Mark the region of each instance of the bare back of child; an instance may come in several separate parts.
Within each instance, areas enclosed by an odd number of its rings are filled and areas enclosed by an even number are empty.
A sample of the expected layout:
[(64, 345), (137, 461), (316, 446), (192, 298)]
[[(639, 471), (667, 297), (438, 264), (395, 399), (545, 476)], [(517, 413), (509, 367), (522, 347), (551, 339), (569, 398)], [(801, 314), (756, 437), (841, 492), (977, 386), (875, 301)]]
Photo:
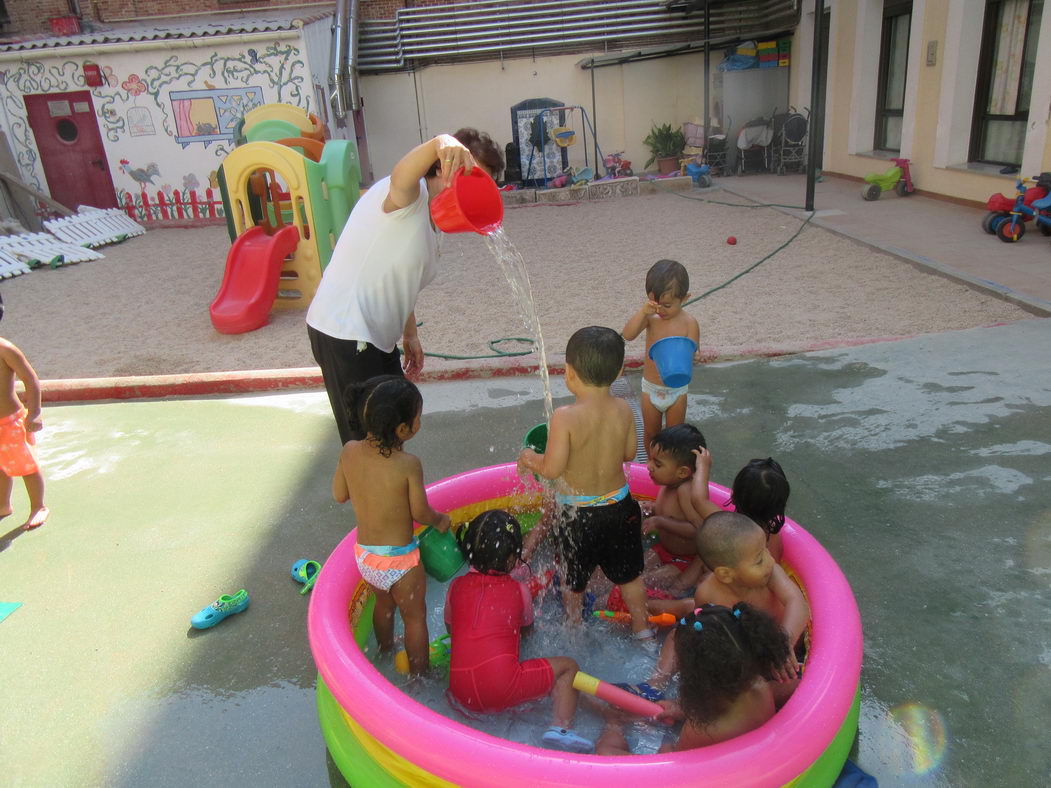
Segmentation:
[(543, 456), (524, 448), (519, 457), (519, 467), (556, 481), (556, 501), (563, 506), (554, 531), (566, 574), (564, 598), (569, 622), (579, 623), (583, 592), (596, 566), (620, 589), (632, 618), (632, 630), (638, 638), (653, 642), (654, 634), (647, 624), (642, 578), (641, 512), (626, 483), (623, 464), (635, 457), (636, 439), (630, 405), (612, 395), (609, 387), (623, 369), (624, 341), (614, 330), (593, 325), (576, 331), (566, 346), (566, 385), (577, 401), (556, 410), (549, 426), (547, 447)]
[(672, 426), (684, 422), (686, 414), (686, 387), (672, 388), (664, 385), (656, 365), (649, 356), (650, 347), (660, 339), (673, 336), (685, 336), (699, 344), (699, 324), (694, 317), (682, 309), (689, 296), (689, 276), (684, 266), (673, 260), (660, 260), (647, 272), (646, 283), (647, 300), (625, 326), (622, 333), (626, 341), (632, 341), (645, 331), (645, 355), (641, 398), (646, 446), (649, 447), (652, 439), (663, 426)]
[(352, 425), (366, 434), (365, 440), (347, 442), (342, 450), (333, 479), (333, 498), (338, 502), (352, 502), (358, 525), (356, 559), (363, 578), (373, 589), (376, 599), (373, 618), (374, 630), (381, 650), (391, 650), (394, 644), (393, 619), (395, 610), (401, 613), (405, 629), (405, 646), (412, 674), (425, 671), (429, 664), (429, 640), (426, 621), (426, 580), (413, 530), (413, 521), (447, 531), (450, 518), (429, 506), (424, 486), (420, 459), (403, 451), (401, 446), (419, 431), (422, 398), (414, 385), (400, 375), (378, 376), (347, 388), (346, 402)]

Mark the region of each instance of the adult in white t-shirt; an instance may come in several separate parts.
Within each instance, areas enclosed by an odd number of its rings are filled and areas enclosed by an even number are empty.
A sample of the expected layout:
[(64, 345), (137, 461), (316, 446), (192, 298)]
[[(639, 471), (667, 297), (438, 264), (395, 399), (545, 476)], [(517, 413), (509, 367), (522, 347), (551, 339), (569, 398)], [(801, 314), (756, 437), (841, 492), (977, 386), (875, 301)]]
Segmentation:
[(415, 303), (420, 290), (435, 278), (438, 257), (437, 232), (430, 220), (429, 201), (448, 185), (460, 166), (469, 171), (477, 165), (491, 175), (504, 168), (500, 151), (487, 134), (463, 128), (454, 135), (442, 134), (416, 147), (399, 161), (390, 175), (376, 182), (357, 202), (335, 246), (306, 317), (313, 355), (321, 370), (342, 443), (365, 436), (350, 427), (344, 401), (346, 386), (383, 374), (403, 374), (398, 343), (400, 337), (404, 351), (404, 374), (413, 378), (423, 369), (424, 355), (416, 329)]

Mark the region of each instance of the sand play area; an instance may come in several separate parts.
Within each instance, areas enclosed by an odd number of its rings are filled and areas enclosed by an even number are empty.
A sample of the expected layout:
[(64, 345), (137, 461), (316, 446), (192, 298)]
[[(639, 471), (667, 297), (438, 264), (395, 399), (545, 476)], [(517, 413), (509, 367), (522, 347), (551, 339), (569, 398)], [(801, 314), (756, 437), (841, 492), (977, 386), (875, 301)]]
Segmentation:
[[(42, 379), (55, 379), (313, 367), (302, 312), (275, 312), (263, 329), (240, 335), (219, 335), (210, 324), (208, 307), (220, 284), (230, 243), (224, 226), (193, 229), (157, 229), (118, 245), (103, 247), (104, 260), (35, 271), (0, 284), (7, 311), (1, 333), (24, 349)], [(689, 269), (694, 296), (722, 284), (791, 238), (801, 221), (771, 208), (752, 209), (715, 205), (666, 193), (602, 201), (508, 208), (503, 226), (527, 263), (550, 360), (558, 363), (569, 335), (582, 325), (601, 324), (619, 329), (644, 300), (644, 276), (650, 265), (661, 257), (679, 260)], [(701, 324), (702, 353), (713, 359), (964, 329), (1031, 318), (1023, 309), (955, 282), (919, 271), (904, 261), (810, 225), (792, 244), (740, 280), (689, 307)], [(481, 236), (444, 236), (439, 278), (422, 292), (416, 309), (424, 351), (452, 355), (484, 355), (490, 339), (523, 335), (525, 330), (503, 277)], [(487, 362), (427, 359), (427, 367), (435, 370)], [(629, 354), (642, 354), (642, 338), (629, 346)]]

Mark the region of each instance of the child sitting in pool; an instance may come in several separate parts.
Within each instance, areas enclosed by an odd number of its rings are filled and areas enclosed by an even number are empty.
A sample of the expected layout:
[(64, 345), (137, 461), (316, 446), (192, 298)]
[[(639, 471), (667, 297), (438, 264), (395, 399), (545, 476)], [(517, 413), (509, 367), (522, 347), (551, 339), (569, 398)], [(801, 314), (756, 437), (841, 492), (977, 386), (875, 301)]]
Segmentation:
[[(697, 551), (699, 557), (711, 570), (698, 585), (693, 598), (671, 602), (652, 600), (649, 605), (680, 616), (708, 603), (729, 607), (745, 602), (770, 616), (784, 631), (793, 648), (803, 634), (810, 616), (809, 606), (800, 589), (774, 560), (767, 548), (765, 531), (749, 518), (739, 513), (725, 511), (716, 513), (707, 518), (697, 534)], [(650, 685), (662, 688), (677, 669), (674, 642), (677, 633), (672, 633), (666, 640)], [(798, 675), (799, 665), (793, 652), (789, 651), (784, 663), (774, 674), (785, 686), (779, 690), (785, 698), (791, 693)]]
[(644, 304), (627, 323), (622, 332), (625, 341), (632, 341), (645, 331), (646, 356), (644, 363), (641, 400), (644, 429), (645, 446), (649, 447), (653, 438), (662, 427), (680, 424), (685, 421), (687, 386), (672, 389), (664, 385), (654, 361), (649, 357), (649, 349), (657, 340), (673, 336), (686, 336), (699, 345), (699, 326), (697, 320), (683, 310), (683, 304), (689, 297), (689, 276), (684, 266), (674, 260), (660, 260), (648, 270), (645, 283), (647, 299)]
[(696, 532), (707, 516), (722, 509), (710, 500), (708, 486), (711, 469), (711, 457), (702, 434), (695, 426), (685, 423), (666, 428), (655, 435), (649, 446), (648, 470), (650, 477), (660, 488), (651, 515), (643, 523), (643, 532), (655, 531), (659, 539), (652, 549), (661, 564), (676, 564), (680, 571), (688, 566), (696, 554)]
[(374, 628), (380, 649), (386, 651), (394, 647), (393, 619), (396, 608), (401, 614), (405, 631), (405, 645), (411, 673), (421, 673), (429, 667), (429, 640), (426, 618), (426, 578), (420, 562), (419, 545), (413, 534), (413, 520), (445, 532), (450, 526), (449, 515), (435, 511), (427, 501), (420, 459), (403, 451), (403, 445), (419, 431), (423, 397), (413, 383), (399, 375), (381, 375), (347, 387), (344, 398), (353, 429), (365, 433), (365, 439), (348, 441), (342, 449), (332, 483), (333, 497), (339, 504), (351, 500), (359, 528), (354, 552), (363, 580), (375, 591)]
[(636, 436), (631, 409), (626, 401), (612, 395), (610, 387), (623, 368), (624, 340), (611, 328), (592, 326), (575, 331), (566, 347), (566, 385), (576, 398), (575, 404), (558, 408), (551, 418), (545, 454), (526, 448), (519, 455), (519, 466), (548, 479), (559, 479), (556, 500), (562, 506), (554, 530), (565, 578), (563, 598), (569, 622), (581, 622), (583, 592), (597, 566), (611, 583), (619, 586), (632, 620), (633, 635), (655, 650), (655, 632), (649, 628), (642, 580), (643, 560), (640, 506), (630, 494), (622, 464), (635, 458)]
[[(770, 616), (746, 603), (736, 603), (732, 608), (720, 605), (703, 605), (684, 615), (674, 631), (674, 647), (680, 672), (679, 701), (661, 701), (667, 712), (661, 719), (665, 721), (683, 721), (682, 731), (676, 744), (662, 746), (661, 751), (679, 751), (702, 747), (728, 740), (758, 728), (774, 715), (777, 704), (771, 681), (788, 658), (789, 648), (784, 632)], [(631, 754), (618, 716), (608, 715), (606, 728), (596, 744), (596, 753), (606, 755)]]
[[(679, 576), (695, 563), (703, 565), (696, 556), (696, 531), (707, 516), (722, 509), (710, 499), (708, 489), (711, 461), (703, 435), (691, 424), (680, 424), (661, 430), (651, 442), (647, 466), (650, 477), (660, 488), (650, 516), (643, 520), (643, 532), (656, 532), (658, 540), (645, 555), (645, 569), (643, 580), (649, 599), (672, 600), (684, 595)], [(626, 610), (619, 591), (613, 588), (605, 603), (606, 609), (617, 611)], [(689, 588), (693, 588), (698, 580), (694, 578)]]
[[(738, 473), (734, 479), (730, 501), (736, 512), (747, 516), (761, 527), (767, 534), (767, 546), (775, 562), (780, 563), (784, 551), (780, 533), (785, 521), (785, 510), (791, 488), (779, 463), (771, 458), (750, 460)], [(705, 570), (703, 562), (697, 559), (669, 586), (669, 593), (682, 596), (697, 586)]]
[(505, 511), (489, 510), (475, 517), (459, 536), (459, 543), (470, 565), (470, 571), (450, 583), (445, 608), (445, 621), (451, 636), (450, 694), (462, 707), (479, 712), (500, 711), (551, 694), (554, 701), (553, 725), (541, 736), (544, 745), (560, 750), (580, 753), (593, 752), (593, 743), (570, 730), (579, 695), (572, 685), (578, 667), (576, 660), (563, 656), (519, 661), (521, 628), (533, 624), (532, 600), (527, 586), (509, 576), (521, 558), (522, 536), (518, 521)]

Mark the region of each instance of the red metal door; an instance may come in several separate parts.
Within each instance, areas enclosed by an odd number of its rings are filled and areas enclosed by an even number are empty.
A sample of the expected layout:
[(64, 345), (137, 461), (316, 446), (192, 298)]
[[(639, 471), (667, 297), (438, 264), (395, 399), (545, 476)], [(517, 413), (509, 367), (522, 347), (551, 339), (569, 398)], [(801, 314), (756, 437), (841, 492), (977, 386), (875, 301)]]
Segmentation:
[(116, 196), (89, 91), (28, 95), (24, 96), (30, 126), (34, 134), (51, 196), (57, 201), (74, 210), (81, 204), (102, 208), (117, 207)]

